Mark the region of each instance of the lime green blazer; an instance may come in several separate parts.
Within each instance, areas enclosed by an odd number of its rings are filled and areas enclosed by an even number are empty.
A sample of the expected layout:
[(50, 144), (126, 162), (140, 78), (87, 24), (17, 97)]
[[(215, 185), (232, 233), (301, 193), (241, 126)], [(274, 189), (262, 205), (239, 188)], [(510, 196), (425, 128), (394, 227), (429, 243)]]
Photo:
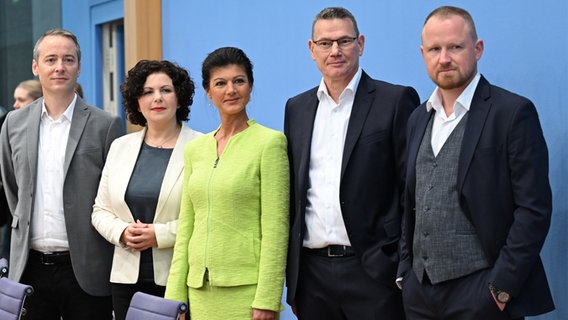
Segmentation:
[(257, 284), (256, 296), (251, 306), (260, 309), (279, 311), (284, 279), (288, 240), (289, 210), (289, 164), (287, 156), (287, 142), (283, 133), (267, 128), (249, 120), (249, 127), (229, 140), (221, 156), (217, 158), (217, 144), (213, 132), (198, 138), (187, 144), (185, 150), (185, 166), (183, 194), (173, 259), (166, 290), (166, 298), (182, 301), (188, 301), (188, 287), (199, 288), (203, 285), (206, 269), (211, 286), (235, 286)]

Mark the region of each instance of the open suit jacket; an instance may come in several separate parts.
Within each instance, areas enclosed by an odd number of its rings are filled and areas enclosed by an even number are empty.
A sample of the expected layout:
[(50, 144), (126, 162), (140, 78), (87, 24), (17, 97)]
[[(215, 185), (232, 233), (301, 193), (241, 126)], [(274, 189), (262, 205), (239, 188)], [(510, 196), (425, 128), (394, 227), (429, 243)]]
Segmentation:
[[(115, 138), (121, 135), (123, 131), (120, 119), (100, 109), (89, 105), (77, 96), (64, 159), (64, 171), (63, 200), (65, 221), (73, 270), (81, 288), (90, 295), (99, 296), (110, 296), (109, 276), (112, 257), (112, 246), (95, 230), (90, 221), (93, 205), (97, 191), (101, 174), (110, 145)], [(1, 137), (1, 152), (0, 161), (3, 184), (13, 218), (9, 278), (19, 281), (26, 265), (30, 246), (30, 225), (36, 189), (36, 178), (38, 154), (40, 120), (43, 97), (24, 108), (9, 113), (2, 128)]]
[[(113, 265), (110, 278), (110, 282), (134, 284), (139, 279), (140, 252), (128, 250), (120, 242), (120, 238), (123, 232), (129, 224), (135, 222), (132, 214), (125, 200), (126, 191), (133, 171), (135, 167), (146, 132), (146, 127), (143, 130), (121, 137), (114, 141), (109, 152), (102, 176), (92, 215), (92, 222), (95, 227), (114, 247)], [(191, 129), (186, 125), (182, 125), (182, 129), (173, 150), (165, 172), (161, 187), (153, 223), (158, 247), (152, 248), (154, 275), (154, 280), (157, 285), (165, 286), (170, 268), (177, 229), (177, 225), (182, 193), (184, 165), (184, 147), (186, 143), (201, 134)]]
[[(410, 114), (419, 104), (418, 94), (413, 88), (394, 85), (372, 79), (363, 71), (355, 96), (345, 141), (341, 170), (340, 193), (340, 205), (347, 232), (351, 243), (365, 270), (372, 278), (390, 287), (394, 287), (398, 258), (397, 247), (400, 234), (400, 227), (402, 216), (401, 197), (403, 185), (403, 171), (405, 167), (406, 122)], [(287, 267), (287, 303), (294, 303), (298, 279), (301, 252), (305, 230), (305, 212), (309, 182), (309, 169), (311, 142), (315, 116), (319, 101), (317, 95), (318, 86), (288, 100), (286, 105), (284, 131), (288, 140), (288, 150), (291, 170), (290, 239)]]
[[(492, 85), (482, 76), (475, 91), (470, 108), (459, 158), (457, 184), (460, 206), (475, 228), (492, 269), (489, 281), (494, 283), (497, 288), (508, 292), (513, 296), (506, 308), (512, 318), (539, 314), (554, 309), (553, 303), (539, 253), (545, 240), (550, 224), (552, 205), (552, 198), (548, 178), (548, 152), (535, 107), (529, 100)], [(405, 199), (405, 210), (399, 275), (403, 276), (412, 267), (412, 250), (415, 216), (416, 158), (427, 124), (435, 111), (428, 112), (424, 103), (412, 115), (408, 123), (408, 154)]]

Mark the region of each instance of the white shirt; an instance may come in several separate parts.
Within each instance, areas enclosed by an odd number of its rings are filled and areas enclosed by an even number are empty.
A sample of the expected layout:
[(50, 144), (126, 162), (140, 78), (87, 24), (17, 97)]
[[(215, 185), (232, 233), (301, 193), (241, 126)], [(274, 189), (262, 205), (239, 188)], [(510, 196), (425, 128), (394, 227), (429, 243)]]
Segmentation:
[(460, 95), (457, 99), (454, 105), (454, 112), (448, 116), (445, 112), (442, 104), (442, 100), (440, 96), (439, 88), (436, 88), (429, 99), (426, 104), (427, 111), (429, 112), (433, 109), (436, 111), (432, 128), (432, 133), (431, 144), (435, 157), (437, 155), (445, 143), (447, 139), (464, 116), (469, 111), (475, 90), (478, 84), (480, 77), (479, 73), (478, 73)]
[(305, 219), (307, 229), (303, 243), (303, 247), (314, 248), (321, 248), (330, 245), (346, 245), (351, 246), (343, 219), (339, 199), (339, 192), (342, 160), (345, 140), (356, 91), (362, 72), (361, 67), (340, 96), (338, 105), (329, 95), (328, 90), (322, 78), (317, 94), (319, 103), (314, 122), (309, 171), (309, 187), (307, 193), (307, 203)]
[(64, 159), (76, 99), (77, 95), (58, 120), (53, 120), (48, 114), (44, 103), (42, 103), (42, 112), (40, 122), (38, 154), (38, 164), (36, 176), (36, 186), (33, 211), (31, 221), (31, 249), (46, 253), (69, 250), (65, 221), (63, 205)]

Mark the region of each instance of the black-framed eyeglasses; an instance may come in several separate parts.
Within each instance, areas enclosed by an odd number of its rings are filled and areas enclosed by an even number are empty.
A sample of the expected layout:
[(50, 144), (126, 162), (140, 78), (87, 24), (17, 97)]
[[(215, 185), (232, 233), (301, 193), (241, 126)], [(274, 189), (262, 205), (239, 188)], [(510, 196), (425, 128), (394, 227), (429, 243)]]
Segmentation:
[(341, 37), (343, 38), (333, 40), (331, 39), (312, 40), (315, 45), (319, 48), (323, 50), (328, 50), (332, 48), (334, 42), (336, 42), (339, 48), (347, 48), (351, 46), (357, 39), (357, 37)]

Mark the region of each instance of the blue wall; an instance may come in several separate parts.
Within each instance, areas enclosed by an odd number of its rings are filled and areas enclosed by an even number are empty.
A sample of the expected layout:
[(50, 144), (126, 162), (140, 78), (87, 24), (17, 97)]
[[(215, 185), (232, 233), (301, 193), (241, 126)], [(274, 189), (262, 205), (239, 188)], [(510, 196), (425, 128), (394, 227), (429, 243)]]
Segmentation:
[[(235, 2), (194, 2), (181, 4), (171, 1), (163, 1), (164, 59), (174, 60), (189, 69), (195, 80), (200, 81), (200, 64), (207, 53), (221, 46), (237, 46), (245, 50), (255, 65), (255, 88), (248, 114), (261, 123), (282, 130), (284, 104), (288, 98), (318, 84), (321, 77), (309, 54), (307, 46), (314, 15), (324, 7), (338, 5), (347, 7), (357, 18), (360, 30), (366, 37), (366, 47), (360, 63), (370, 75), (384, 80), (414, 86), (425, 101), (435, 87), (427, 76), (419, 50), (421, 26), (427, 14), (437, 6), (449, 4), (445, 1), (318, 1), (291, 0), (283, 2), (259, 1)], [(463, 7), (473, 15), (479, 36), (485, 43), (485, 50), (478, 69), (493, 83), (530, 98), (537, 106), (550, 152), (550, 175), (554, 198), (553, 225), (542, 253), (557, 306), (557, 310), (537, 319), (568, 319), (568, 282), (565, 270), (568, 266), (567, 241), (566, 237), (568, 202), (566, 197), (568, 170), (568, 110), (560, 103), (568, 100), (568, 19), (568, 2), (548, 0), (538, 1), (450, 1), (450, 4)], [(192, 111), (190, 126), (203, 131), (212, 131), (219, 124), (214, 110), (208, 106), (203, 89), (199, 88)]]
[[(568, 319), (568, 282), (566, 270), (568, 263), (566, 227), (568, 222), (567, 178), (568, 174), (568, 109), (560, 103), (568, 100), (568, 2), (558, 0), (476, 1), (317, 1), (291, 0), (278, 2), (257, 0), (241, 1), (175, 1), (163, 0), (163, 58), (177, 62), (188, 69), (197, 83), (201, 83), (200, 66), (207, 53), (221, 46), (236, 46), (245, 50), (255, 65), (255, 86), (251, 102), (248, 107), (249, 115), (264, 125), (281, 130), (285, 103), (288, 98), (318, 84), (320, 80), (320, 74), (310, 57), (307, 45), (314, 15), (324, 7), (337, 5), (346, 7), (356, 16), (361, 33), (366, 36), (366, 46), (361, 61), (363, 67), (371, 76), (395, 83), (410, 85), (417, 89), (422, 100), (428, 99), (434, 87), (426, 73), (419, 50), (421, 26), (427, 14), (437, 6), (448, 4), (464, 7), (472, 14), (476, 23), (479, 37), (485, 41), (485, 50), (478, 69), (493, 83), (530, 98), (537, 105), (550, 153), (550, 175), (554, 198), (553, 225), (542, 253), (557, 306), (556, 311), (534, 319)], [(189, 125), (198, 130), (207, 132), (215, 129), (219, 122), (216, 111), (208, 105), (203, 89), (198, 85)], [(82, 23), (64, 4), (64, 26), (73, 30)], [(96, 78), (84, 66), (80, 81), (87, 83)], [(287, 306), (283, 319), (293, 319)], [(80, 35), (92, 36), (92, 31), (81, 30)], [(122, 1), (92, 1), (107, 4)], [(76, 5), (74, 0), (64, 0), (64, 3)]]

